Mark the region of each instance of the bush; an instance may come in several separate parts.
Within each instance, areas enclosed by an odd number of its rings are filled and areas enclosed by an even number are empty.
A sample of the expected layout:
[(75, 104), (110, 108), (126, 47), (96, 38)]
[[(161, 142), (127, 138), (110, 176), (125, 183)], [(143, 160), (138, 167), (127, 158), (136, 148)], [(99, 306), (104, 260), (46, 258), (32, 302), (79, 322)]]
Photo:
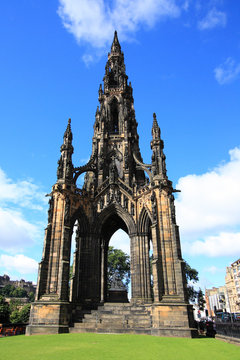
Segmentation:
[(0, 323), (7, 323), (9, 322), (10, 308), (8, 303), (6, 302), (4, 297), (0, 295)]
[(12, 324), (23, 323), (29, 323), (30, 307), (32, 305), (28, 304), (24, 306), (19, 310), (17, 309), (13, 310), (10, 316), (10, 320)]

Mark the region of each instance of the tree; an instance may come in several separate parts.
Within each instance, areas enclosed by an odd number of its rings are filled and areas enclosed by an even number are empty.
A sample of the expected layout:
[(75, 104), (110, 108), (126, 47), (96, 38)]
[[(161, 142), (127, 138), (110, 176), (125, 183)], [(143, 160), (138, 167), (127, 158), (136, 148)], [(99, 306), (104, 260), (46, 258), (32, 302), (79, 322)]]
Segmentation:
[(187, 289), (188, 301), (190, 301), (194, 302), (196, 299), (198, 295), (198, 291), (194, 289), (194, 285), (193, 284), (197, 283), (199, 281), (198, 272), (197, 270), (193, 268), (184, 260), (184, 265), (183, 269), (187, 280)]
[(29, 321), (30, 309), (31, 305), (29, 304), (28, 304), (24, 306), (20, 309), (14, 309), (10, 316), (10, 320), (12, 324), (23, 323), (28, 323)]
[(206, 302), (204, 298), (203, 292), (202, 292), (201, 288), (200, 288), (197, 295), (197, 302), (199, 309), (199, 310), (203, 311), (204, 310), (204, 306)]
[(107, 271), (108, 285), (109, 287), (114, 274), (118, 279), (122, 281), (127, 288), (130, 281), (130, 259), (129, 255), (125, 253), (120, 249), (116, 249), (112, 246), (109, 246), (108, 253), (108, 264)]
[(5, 299), (1, 294), (0, 297), (0, 323), (8, 323), (9, 321), (10, 310), (9, 305), (5, 300)]
[(6, 284), (1, 290), (1, 295), (3, 295), (5, 297), (14, 297), (19, 298), (28, 297), (28, 294), (26, 290), (20, 287), (15, 287), (14, 285)]

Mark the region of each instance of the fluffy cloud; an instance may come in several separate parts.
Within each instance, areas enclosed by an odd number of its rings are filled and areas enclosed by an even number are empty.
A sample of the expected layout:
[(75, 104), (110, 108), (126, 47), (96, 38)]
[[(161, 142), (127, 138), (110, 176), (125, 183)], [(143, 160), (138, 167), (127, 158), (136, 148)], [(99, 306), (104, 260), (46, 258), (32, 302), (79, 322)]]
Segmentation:
[(210, 236), (204, 237), (202, 241), (198, 240), (194, 241), (192, 244), (188, 244), (188, 252), (194, 255), (206, 255), (211, 257), (226, 256), (238, 256), (240, 253), (240, 232), (236, 233), (226, 232), (222, 232), (215, 236)]
[(1, 204), (16, 204), (21, 207), (27, 207), (36, 210), (42, 210), (43, 208), (42, 204), (46, 203), (46, 201), (43, 193), (39, 191), (38, 186), (34, 184), (31, 180), (17, 180), (15, 183), (12, 179), (8, 178), (4, 171), (0, 167), (0, 200)]
[(36, 210), (41, 213), (43, 211), (45, 212), (46, 199), (43, 194), (39, 189), (39, 187), (29, 180), (19, 180), (15, 182), (6, 175), (2, 169), (0, 169), (0, 200), (1, 204), (0, 211), (0, 249), (12, 252), (21, 251), (28, 246), (33, 245), (36, 238), (38, 238), (42, 230), (39, 228), (38, 224), (34, 224), (26, 220), (26, 212), (29, 211)]
[(225, 27), (225, 26), (227, 22), (227, 17), (225, 13), (216, 9), (217, 8), (212, 8), (202, 20), (198, 22), (198, 28), (201, 30), (214, 29), (212, 28), (219, 27)]
[(34, 241), (34, 237), (38, 237), (39, 230), (37, 226), (30, 223), (24, 219), (23, 215), (19, 212), (8, 209), (0, 209), (0, 249), (12, 252), (21, 249), (21, 251), (26, 247), (33, 245)]
[(213, 274), (214, 276), (217, 273), (224, 273), (225, 271), (225, 269), (223, 268), (219, 268), (213, 265), (212, 266), (204, 268), (203, 271), (209, 273)]
[(230, 56), (225, 62), (214, 69), (215, 77), (219, 84), (221, 85), (233, 82), (235, 80), (240, 77), (240, 63), (236, 63)]
[(20, 273), (21, 274), (30, 274), (36, 272), (38, 268), (38, 262), (33, 259), (21, 254), (13, 256), (5, 255), (0, 255), (0, 259), (1, 267), (3, 267), (8, 271), (16, 271)]
[(132, 33), (136, 32), (140, 25), (145, 25), (149, 27), (153, 27), (158, 20), (169, 17), (173, 18), (180, 16), (180, 7), (175, 4), (175, 0), (116, 0), (113, 2), (101, 0), (59, 0), (58, 14), (62, 20), (64, 26), (69, 32), (73, 34), (79, 43), (85, 42), (96, 48), (104, 48), (112, 39), (114, 30), (117, 29), (121, 35), (121, 39), (125, 39)]
[(177, 217), (182, 236), (183, 247), (186, 252), (192, 254), (202, 254), (210, 256), (214, 256), (235, 255), (240, 253), (240, 235), (239, 231), (240, 223), (240, 148), (236, 148), (229, 151), (230, 157), (230, 161), (220, 165), (213, 170), (201, 175), (189, 175), (179, 179), (177, 186), (182, 191), (178, 197), (176, 203)]

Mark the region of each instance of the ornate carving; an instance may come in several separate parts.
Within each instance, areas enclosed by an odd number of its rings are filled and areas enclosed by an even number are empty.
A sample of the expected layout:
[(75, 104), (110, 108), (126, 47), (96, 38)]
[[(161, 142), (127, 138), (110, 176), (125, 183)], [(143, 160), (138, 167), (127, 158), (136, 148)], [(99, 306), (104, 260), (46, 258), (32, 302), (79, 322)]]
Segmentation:
[(124, 197), (124, 207), (127, 211), (128, 209), (128, 199), (125, 195)]
[(65, 207), (64, 216), (64, 220), (65, 224), (69, 223), (70, 219), (70, 207), (71, 203), (69, 198), (70, 197), (66, 196), (65, 201)]
[(72, 180), (73, 176), (73, 165), (71, 160), (69, 160), (67, 161), (66, 170), (66, 179), (70, 181)]
[(115, 161), (115, 156), (113, 155), (112, 154), (111, 161), (109, 168), (109, 179), (110, 183), (114, 183), (117, 180), (118, 176), (118, 172)]
[(48, 216), (48, 223), (51, 223), (52, 221), (53, 212), (54, 202), (53, 196), (51, 196), (51, 198), (49, 200), (48, 205), (49, 203)]
[(62, 154), (58, 162), (57, 174), (57, 178), (58, 180), (63, 178), (63, 165)]
[(133, 203), (131, 203), (131, 215), (134, 216), (135, 214), (135, 208)]
[(100, 202), (100, 209), (102, 210), (104, 206), (104, 199), (105, 198), (101, 197)]
[(128, 151), (128, 150), (126, 146), (124, 157), (125, 167), (126, 171), (129, 167)]
[(118, 274), (113, 274), (110, 284), (110, 290), (126, 290), (126, 288), (122, 281), (117, 275)]
[(121, 193), (119, 189), (117, 189), (116, 195), (116, 199), (119, 204), (121, 204)]
[(156, 222), (157, 220), (157, 210), (156, 195), (154, 191), (153, 190), (151, 197), (152, 212), (153, 222)]

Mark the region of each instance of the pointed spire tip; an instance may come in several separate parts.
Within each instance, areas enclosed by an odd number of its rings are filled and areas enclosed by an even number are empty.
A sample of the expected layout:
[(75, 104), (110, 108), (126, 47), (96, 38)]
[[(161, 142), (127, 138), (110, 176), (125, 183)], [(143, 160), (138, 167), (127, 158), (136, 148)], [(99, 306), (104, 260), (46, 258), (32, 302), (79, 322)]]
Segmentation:
[(111, 48), (111, 53), (116, 52), (121, 52), (121, 48), (118, 38), (117, 32), (115, 29), (113, 41)]

